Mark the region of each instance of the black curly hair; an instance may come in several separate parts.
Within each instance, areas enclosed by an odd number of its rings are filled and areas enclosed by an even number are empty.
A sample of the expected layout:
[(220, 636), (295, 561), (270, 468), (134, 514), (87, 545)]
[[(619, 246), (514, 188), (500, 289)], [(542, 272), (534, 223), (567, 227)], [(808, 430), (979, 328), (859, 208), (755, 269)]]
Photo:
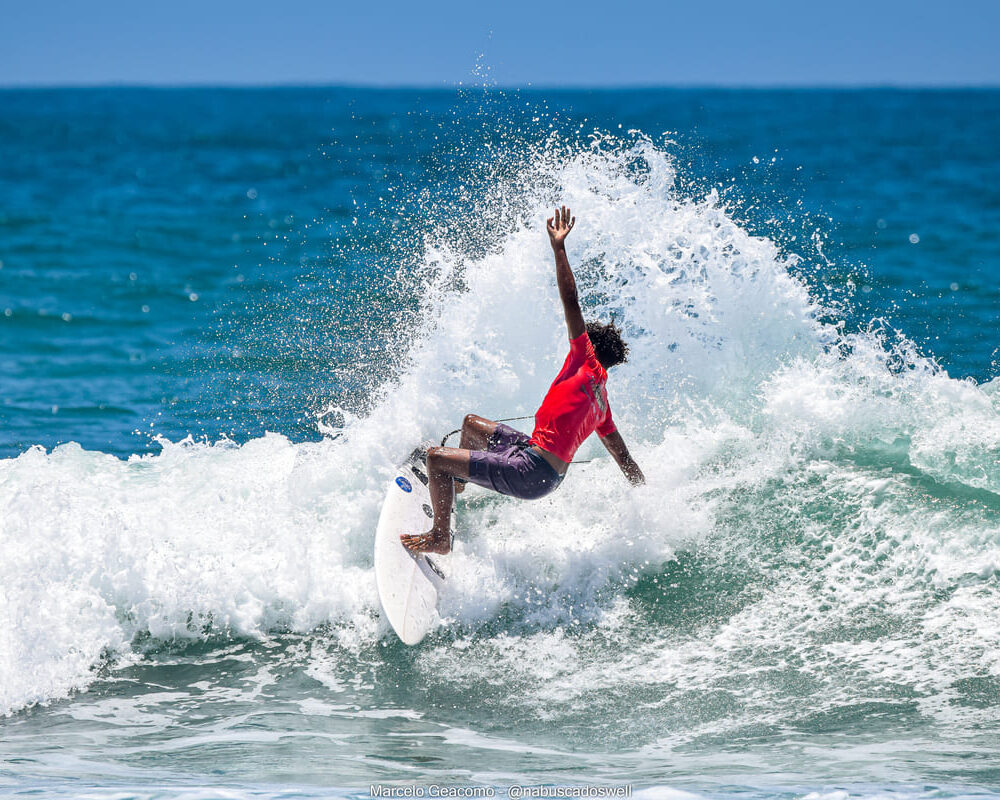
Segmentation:
[(616, 365), (627, 361), (629, 349), (628, 344), (621, 338), (622, 331), (612, 322), (605, 324), (595, 321), (586, 323), (586, 331), (593, 346), (599, 362), (606, 370)]

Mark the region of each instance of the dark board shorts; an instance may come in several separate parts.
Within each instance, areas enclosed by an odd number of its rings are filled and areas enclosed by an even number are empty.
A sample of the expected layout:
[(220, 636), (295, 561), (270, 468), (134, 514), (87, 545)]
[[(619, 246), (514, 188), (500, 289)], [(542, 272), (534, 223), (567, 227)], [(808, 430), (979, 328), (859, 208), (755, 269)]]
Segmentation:
[(487, 445), (487, 451), (470, 451), (470, 481), (486, 488), (522, 499), (538, 499), (553, 491), (561, 482), (563, 477), (539, 454), (531, 448), (529, 436), (499, 422)]

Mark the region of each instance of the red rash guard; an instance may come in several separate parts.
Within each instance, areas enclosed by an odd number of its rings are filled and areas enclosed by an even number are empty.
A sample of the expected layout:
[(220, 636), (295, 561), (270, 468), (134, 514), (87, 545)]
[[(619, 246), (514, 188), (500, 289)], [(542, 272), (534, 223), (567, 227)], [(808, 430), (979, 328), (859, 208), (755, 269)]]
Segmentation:
[(606, 387), (607, 373), (598, 360), (588, 335), (585, 333), (570, 341), (570, 351), (560, 372), (552, 384), (535, 416), (535, 427), (530, 442), (568, 463), (584, 440), (595, 430), (602, 438), (616, 431), (607, 399)]

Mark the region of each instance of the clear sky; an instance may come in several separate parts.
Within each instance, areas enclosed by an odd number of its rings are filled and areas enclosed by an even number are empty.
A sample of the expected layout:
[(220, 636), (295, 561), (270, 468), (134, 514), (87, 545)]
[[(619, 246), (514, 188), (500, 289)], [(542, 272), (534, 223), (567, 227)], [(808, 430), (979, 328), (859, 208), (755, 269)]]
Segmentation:
[(1000, 85), (1000, 0), (827, 0), (718, 0), (550, 3), (495, 0), (486, 2), (283, 0), (0, 0), (0, 85), (78, 85), (82, 84), (231, 85), (316, 84), (449, 86), (479, 82), (524, 86), (722, 85)]

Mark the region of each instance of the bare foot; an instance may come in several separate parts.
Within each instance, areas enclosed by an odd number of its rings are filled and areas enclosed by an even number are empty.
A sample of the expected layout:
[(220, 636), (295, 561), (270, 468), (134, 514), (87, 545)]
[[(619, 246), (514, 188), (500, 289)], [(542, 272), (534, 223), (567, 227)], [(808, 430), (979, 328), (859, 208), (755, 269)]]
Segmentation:
[(449, 553), (451, 548), (451, 537), (447, 533), (440, 535), (433, 531), (423, 534), (401, 535), (400, 539), (404, 547), (415, 553), (434, 553), (443, 555)]

